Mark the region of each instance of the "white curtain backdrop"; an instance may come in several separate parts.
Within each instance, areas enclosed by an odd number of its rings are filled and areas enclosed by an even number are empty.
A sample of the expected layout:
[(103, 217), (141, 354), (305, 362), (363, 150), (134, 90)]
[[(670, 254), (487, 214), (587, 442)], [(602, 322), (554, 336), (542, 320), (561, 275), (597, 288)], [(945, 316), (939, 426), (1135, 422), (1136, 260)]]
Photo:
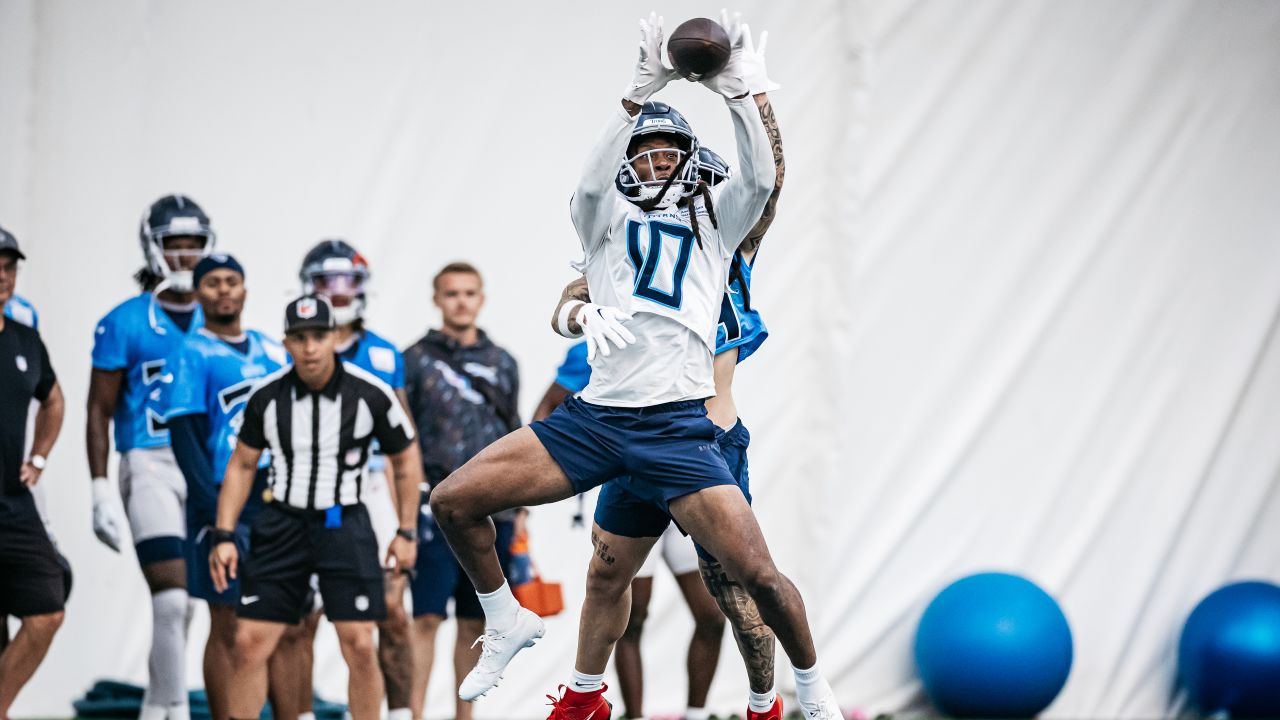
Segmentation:
[[(1208, 592), (1231, 579), (1280, 577), (1280, 4), (1265, 0), (1063, 1), (1058, 0), (742, 2), (753, 30), (766, 30), (789, 171), (778, 218), (762, 250), (754, 292), (773, 337), (739, 372), (736, 391), (754, 440), (750, 458), (757, 511), (778, 562), (804, 592), (824, 668), (843, 704), (869, 713), (917, 708), (924, 702), (911, 660), (912, 635), (925, 603), (949, 581), (989, 568), (1025, 574), (1058, 598), (1074, 630), (1076, 664), (1048, 717), (1155, 717), (1174, 713), (1175, 640), (1188, 611)], [(65, 625), (13, 715), (59, 717), (95, 677), (145, 680), (150, 606), (133, 553), (112, 554), (91, 535), (83, 410), (94, 321), (132, 291), (138, 215), (158, 195), (189, 192), (212, 214), (223, 246), (248, 268), (248, 325), (276, 333), (303, 252), (320, 237), (349, 237), (373, 262), (370, 325), (406, 346), (439, 320), (430, 302), (430, 276), (448, 260), (469, 259), (484, 272), (488, 297), (481, 324), (522, 362), (526, 418), (567, 346), (546, 324), (577, 248), (566, 203), (596, 132), (631, 75), (641, 3), (252, 2), (0, 0), (0, 224), (18, 234), (28, 255), (18, 289), (40, 308), (43, 334), (69, 400), (66, 424), (45, 476), (54, 529), (77, 574)], [(547, 639), (515, 661), (502, 688), (476, 706), (480, 718), (542, 718), (545, 698), (570, 673), (589, 542), (564, 504), (534, 511), (534, 553), (547, 575), (565, 582), (568, 611), (550, 622)], [(649, 712), (680, 711), (685, 687), (683, 653), (692, 624), (669, 577), (660, 575), (645, 644)], [(683, 82), (662, 95), (685, 111), (705, 143), (732, 158), (729, 118), (709, 91)], [(710, 708), (742, 713), (747, 683), (728, 637)], [(345, 673), (330, 631), (318, 651), (318, 690), (332, 699), (345, 696)], [(450, 634), (442, 633), (428, 716), (451, 717)], [(656, 1), (668, 24), (719, 12), (719, 3)], [(192, 626), (190, 682), (198, 686), (204, 621)]]

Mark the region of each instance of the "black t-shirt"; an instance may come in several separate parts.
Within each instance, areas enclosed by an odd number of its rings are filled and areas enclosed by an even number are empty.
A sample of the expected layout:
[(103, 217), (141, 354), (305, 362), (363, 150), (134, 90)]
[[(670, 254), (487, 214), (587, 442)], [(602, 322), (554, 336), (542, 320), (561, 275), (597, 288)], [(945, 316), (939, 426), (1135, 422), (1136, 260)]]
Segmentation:
[(47, 398), (56, 380), (46, 349), (37, 331), (7, 318), (0, 332), (0, 486), (3, 495), (0, 499), (0, 512), (8, 505), (13, 509), (32, 505), (29, 491), (20, 481), (20, 471), (23, 461), (27, 420), (32, 398), (41, 402)]

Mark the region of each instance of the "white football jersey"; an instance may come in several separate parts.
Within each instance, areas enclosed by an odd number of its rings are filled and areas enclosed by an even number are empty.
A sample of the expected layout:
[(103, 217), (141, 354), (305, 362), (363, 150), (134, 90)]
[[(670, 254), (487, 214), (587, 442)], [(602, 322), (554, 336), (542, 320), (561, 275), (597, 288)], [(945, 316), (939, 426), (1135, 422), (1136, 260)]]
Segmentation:
[(625, 326), (637, 337), (635, 344), (606, 356), (598, 352), (591, 363), (593, 375), (581, 398), (591, 403), (622, 407), (645, 407), (668, 402), (706, 398), (714, 395), (713, 360), (719, 314), (733, 252), (760, 216), (773, 189), (775, 176), (771, 149), (756, 105), (749, 99), (726, 101), (734, 122), (738, 147), (739, 172), (716, 188), (713, 202), (718, 226), (714, 225), (700, 197), (691, 203), (697, 209), (700, 240), (694, 235), (689, 218), (690, 204), (645, 212), (615, 189), (614, 183), (636, 120), (620, 109), (611, 119), (571, 203), (571, 214), (585, 253), (582, 267), (593, 302), (633, 314)]

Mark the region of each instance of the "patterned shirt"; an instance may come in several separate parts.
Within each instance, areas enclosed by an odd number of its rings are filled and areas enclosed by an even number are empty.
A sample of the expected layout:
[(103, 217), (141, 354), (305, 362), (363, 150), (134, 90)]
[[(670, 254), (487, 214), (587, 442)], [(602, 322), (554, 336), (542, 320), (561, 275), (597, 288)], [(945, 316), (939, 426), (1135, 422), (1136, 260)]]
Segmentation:
[(517, 363), (511, 355), (495, 344), (481, 331), (475, 344), (464, 347), (452, 338), (437, 330), (433, 330), (405, 351), (405, 383), (410, 409), (418, 429), (426, 479), (432, 485), (437, 484), (485, 447), (521, 425), (515, 407), (519, 384)]

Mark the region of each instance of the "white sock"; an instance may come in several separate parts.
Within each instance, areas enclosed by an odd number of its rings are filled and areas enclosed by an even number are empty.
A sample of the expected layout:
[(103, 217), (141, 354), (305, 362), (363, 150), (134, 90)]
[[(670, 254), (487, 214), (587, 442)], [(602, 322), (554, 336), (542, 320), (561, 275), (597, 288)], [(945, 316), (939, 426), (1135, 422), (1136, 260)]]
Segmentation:
[(188, 703), (184, 701), (184, 703), (172, 705), (167, 708), (168, 714), (168, 720), (190, 720), (190, 713)]
[(147, 698), (144, 695), (144, 700), (137, 720), (166, 720), (167, 710), (166, 706), (146, 702)]
[(700, 708), (688, 707), (684, 714), (684, 720), (709, 720), (711, 716), (710, 712), (704, 708)]
[(831, 692), (830, 686), (820, 673), (816, 664), (808, 669), (794, 669), (797, 687), (796, 692), (798, 701), (805, 703), (812, 703), (817, 702), (830, 696)]
[(477, 593), (477, 597), (485, 614), (485, 626), (486, 630), (504, 631), (509, 629), (515, 624), (517, 613), (520, 606), (511, 591), (508, 584), (505, 580), (499, 588), (489, 593)]
[(749, 706), (750, 710), (760, 713), (766, 712), (772, 709), (776, 700), (776, 689), (772, 688), (766, 693), (757, 693), (753, 691), (749, 691)]
[[(164, 718), (170, 706), (187, 703), (185, 654), (185, 636), (188, 595), (185, 589), (168, 589), (152, 595), (152, 637), (148, 665), (149, 679), (144, 706), (151, 703), (159, 708), (159, 718)], [(145, 706), (141, 720), (149, 720)]]
[(317, 720), (315, 715), (313, 711), (308, 711), (299, 713), (297, 717), (298, 720)]
[(387, 720), (413, 720), (412, 710), (408, 708), (397, 708), (395, 709), (389, 709), (387, 715)]
[(579, 672), (575, 669), (572, 674), (570, 688), (576, 692), (583, 693), (591, 692), (599, 690), (603, 687), (603, 682), (604, 674), (587, 674)]

